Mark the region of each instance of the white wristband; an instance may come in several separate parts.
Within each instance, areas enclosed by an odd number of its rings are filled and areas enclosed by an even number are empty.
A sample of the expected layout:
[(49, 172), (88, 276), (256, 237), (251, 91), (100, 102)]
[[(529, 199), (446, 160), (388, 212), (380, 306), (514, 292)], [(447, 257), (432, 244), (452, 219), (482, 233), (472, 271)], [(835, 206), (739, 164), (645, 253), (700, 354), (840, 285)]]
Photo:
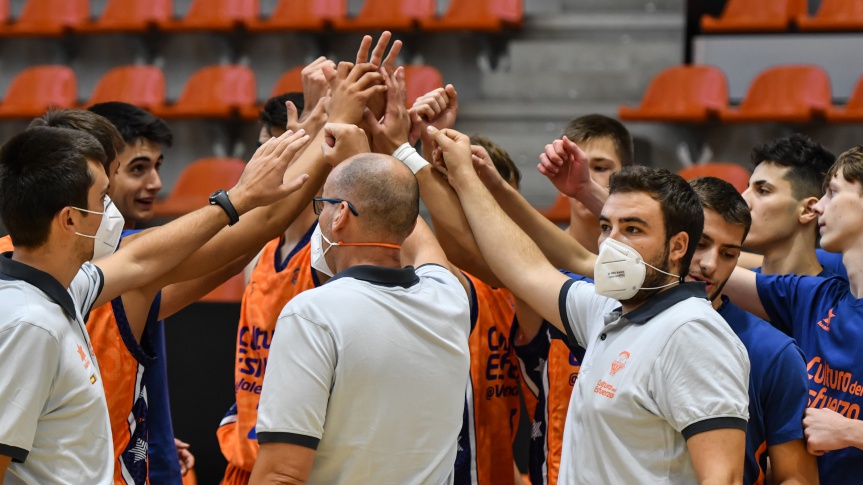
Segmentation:
[(402, 162), (416, 175), (424, 166), (430, 165), (416, 150), (416, 149), (406, 142), (395, 151), (392, 156)]

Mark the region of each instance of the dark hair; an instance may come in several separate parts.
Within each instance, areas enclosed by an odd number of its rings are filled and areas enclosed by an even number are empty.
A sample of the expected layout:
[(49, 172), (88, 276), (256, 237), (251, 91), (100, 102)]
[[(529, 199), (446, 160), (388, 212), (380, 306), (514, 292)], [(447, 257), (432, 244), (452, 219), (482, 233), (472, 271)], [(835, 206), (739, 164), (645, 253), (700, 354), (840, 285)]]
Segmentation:
[(373, 153), (364, 153), (352, 157), (341, 165), (338, 172), (326, 182), (332, 185), (333, 193), (351, 202), (359, 213), (358, 218), (362, 221), (363, 229), (369, 233), (385, 237), (391, 237), (401, 243), (412, 231), (419, 213), (419, 187), (416, 179), (407, 167), (400, 163), (392, 163), (395, 159), (389, 156)]
[(704, 222), (704, 213), (698, 196), (691, 186), (681, 177), (666, 170), (635, 165), (624, 168), (610, 177), (609, 194), (639, 192), (646, 193), (659, 202), (662, 210), (666, 232), (666, 241), (670, 241), (671, 237), (681, 232), (687, 233), (689, 237), (687, 250), (680, 263), (680, 271), (687, 272), (702, 234)]
[(634, 164), (634, 144), (630, 133), (622, 123), (612, 118), (598, 114), (590, 114), (569, 120), (563, 131), (563, 135), (576, 143), (582, 143), (599, 138), (610, 138), (613, 142), (621, 166), (626, 167)]
[(298, 92), (290, 92), (269, 98), (264, 105), (259, 114), (259, 120), (264, 126), (271, 127), (275, 126), (284, 129), (288, 124), (286, 102), (290, 101), (294, 104), (298, 111), (298, 115), (302, 115), (304, 108), (304, 98), (302, 93)]
[(124, 141), (130, 145), (140, 138), (168, 147), (173, 144), (173, 133), (163, 120), (134, 105), (117, 101), (111, 102), (99, 103), (89, 107), (88, 110), (107, 118), (119, 131)]
[(108, 120), (102, 116), (86, 110), (72, 109), (49, 109), (43, 116), (33, 119), (27, 128), (44, 127), (66, 128), (85, 132), (95, 137), (102, 147), (105, 154), (104, 168), (107, 174), (110, 165), (125, 148), (124, 141), (116, 127)]
[(726, 222), (744, 228), (743, 240), (745, 240), (751, 226), (752, 220), (749, 208), (745, 200), (731, 183), (715, 177), (699, 177), (689, 182), (699, 199), (704, 210), (712, 210), (721, 216)]
[(509, 182), (514, 181), (518, 187), (521, 183), (522, 175), (506, 150), (501, 147), (485, 136), (475, 134), (470, 137), (471, 144), (482, 146), (488, 153), (495, 167), (503, 179)]
[(0, 149), (0, 217), (7, 229), (15, 246), (32, 248), (39, 247), (47, 241), (53, 217), (66, 206), (88, 207), (88, 192), (94, 181), (88, 166), (88, 160), (104, 164), (105, 154), (99, 142), (89, 133), (65, 128), (43, 127), (32, 127), (15, 136)]
[(846, 181), (853, 182), (863, 183), (863, 147), (857, 146), (842, 153), (827, 171), (824, 182), (825, 189), (830, 180), (837, 176), (841, 172)]
[(833, 154), (807, 136), (800, 134), (795, 134), (790, 137), (777, 139), (754, 148), (751, 154), (751, 162), (754, 168), (764, 162), (773, 163), (790, 169), (784, 178), (790, 182), (793, 196), (799, 200), (809, 197), (820, 197), (823, 193), (824, 175), (836, 159)]

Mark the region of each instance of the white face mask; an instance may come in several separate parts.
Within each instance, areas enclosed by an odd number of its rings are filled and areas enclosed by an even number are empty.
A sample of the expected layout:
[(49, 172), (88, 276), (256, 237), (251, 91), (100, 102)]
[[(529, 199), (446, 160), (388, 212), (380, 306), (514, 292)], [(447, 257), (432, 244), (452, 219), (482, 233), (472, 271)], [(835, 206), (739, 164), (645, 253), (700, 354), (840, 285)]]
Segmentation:
[[(611, 238), (607, 238), (602, 244), (594, 269), (595, 292), (600, 295), (619, 300), (628, 300), (637, 294), (640, 289), (648, 290), (659, 289), (679, 284), (679, 276), (667, 272), (646, 263), (637, 251), (627, 245)], [(677, 278), (678, 280), (662, 286), (649, 288), (642, 288), (646, 273), (646, 265), (661, 273)]]
[[(319, 223), (315, 228), (310, 238), (311, 264), (314, 269), (330, 277), (334, 276), (334, 272), (330, 268), (325, 258), (325, 254), (334, 246), (374, 246), (392, 249), (401, 250), (401, 246), (387, 243), (374, 243), (370, 242), (354, 243), (347, 243), (343, 241), (336, 242), (332, 242), (322, 234)], [(328, 245), (327, 249), (323, 249), (323, 244), (324, 240)]]
[(102, 215), (100, 225), (95, 235), (90, 235), (77, 232), (75, 233), (80, 236), (95, 239), (94, 244), (94, 251), (92, 261), (96, 261), (109, 256), (114, 253), (119, 244), (125, 222), (122, 215), (107, 195), (105, 199), (103, 212), (92, 211), (75, 207), (71, 207), (77, 210), (88, 213)]

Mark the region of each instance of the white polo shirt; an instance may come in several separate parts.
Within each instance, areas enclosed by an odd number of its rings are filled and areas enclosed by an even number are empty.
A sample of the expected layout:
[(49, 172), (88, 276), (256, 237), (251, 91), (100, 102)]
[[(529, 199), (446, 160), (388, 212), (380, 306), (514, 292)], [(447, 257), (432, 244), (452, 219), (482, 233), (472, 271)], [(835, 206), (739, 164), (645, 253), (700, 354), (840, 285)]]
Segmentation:
[(0, 386), (0, 454), (11, 457), (12, 461), (4, 477), (5, 484), (109, 484), (113, 482), (113, 448), (109, 417), (101, 378), (82, 316), (87, 314), (101, 291), (103, 282), (101, 271), (90, 263), (84, 264), (67, 290), (49, 274), (10, 259), (12, 252), (0, 254)]
[(685, 440), (698, 433), (723, 428), (746, 429), (748, 414), (748, 388), (749, 362), (746, 349), (727, 324), (711, 306), (702, 283), (685, 283), (659, 293), (631, 312), (622, 316), (619, 302), (596, 294), (592, 284), (581, 281), (569, 281), (561, 288), (560, 311), (571, 344), (579, 344), (587, 349), (571, 398), (565, 430), (559, 483), (574, 484), (625, 483), (654, 484), (685, 484), (698, 483)]
[(341, 272), (322, 286), (299, 294), (286, 305), (278, 320), (265, 375), (256, 428), (259, 443), (290, 443), (317, 449), (308, 484), (452, 484), (458, 434), (462, 426), (465, 382), (468, 378), (470, 313), (467, 294), (455, 276), (439, 265), (428, 264), (417, 268), (394, 269), (360, 265)]

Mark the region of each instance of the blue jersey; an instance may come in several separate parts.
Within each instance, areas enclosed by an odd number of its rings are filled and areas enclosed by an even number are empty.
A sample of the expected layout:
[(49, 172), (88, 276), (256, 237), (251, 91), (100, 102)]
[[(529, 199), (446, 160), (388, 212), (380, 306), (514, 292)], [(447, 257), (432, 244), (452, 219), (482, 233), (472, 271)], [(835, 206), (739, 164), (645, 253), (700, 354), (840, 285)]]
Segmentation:
[(818, 275), (827, 278), (827, 277), (838, 276), (848, 281), (848, 276), (847, 271), (844, 265), (841, 253), (836, 253), (828, 252), (822, 249), (816, 249), (816, 256), (823, 269), (822, 273)]
[(768, 447), (804, 438), (802, 423), (808, 395), (808, 380), (803, 354), (793, 340), (757, 317), (739, 308), (723, 296), (722, 305), (718, 311), (746, 347), (751, 365), (749, 381), (749, 419), (746, 432), (746, 454), (744, 468), (744, 484), (751, 485), (764, 483), (767, 467)]
[[(863, 361), (860, 357), (863, 346), (863, 299), (857, 299), (851, 293), (847, 282), (843, 279), (788, 275), (758, 275), (756, 281), (759, 296), (772, 324), (795, 339), (806, 356), (809, 387), (809, 407), (831, 409), (851, 419), (860, 419), (863, 402)], [(858, 483), (863, 475), (863, 451), (854, 447), (830, 452), (817, 458), (821, 483), (832, 484)]]
[[(142, 345), (152, 351), (153, 359), (142, 380), (147, 391), (148, 449), (148, 478), (152, 484), (181, 485), (182, 480), (177, 451), (175, 444), (170, 411), (166, 359), (164, 321), (159, 319), (154, 315), (149, 315), (142, 337)], [(141, 231), (139, 230), (123, 230), (122, 238)], [(157, 299), (162, 296), (159, 292)]]

